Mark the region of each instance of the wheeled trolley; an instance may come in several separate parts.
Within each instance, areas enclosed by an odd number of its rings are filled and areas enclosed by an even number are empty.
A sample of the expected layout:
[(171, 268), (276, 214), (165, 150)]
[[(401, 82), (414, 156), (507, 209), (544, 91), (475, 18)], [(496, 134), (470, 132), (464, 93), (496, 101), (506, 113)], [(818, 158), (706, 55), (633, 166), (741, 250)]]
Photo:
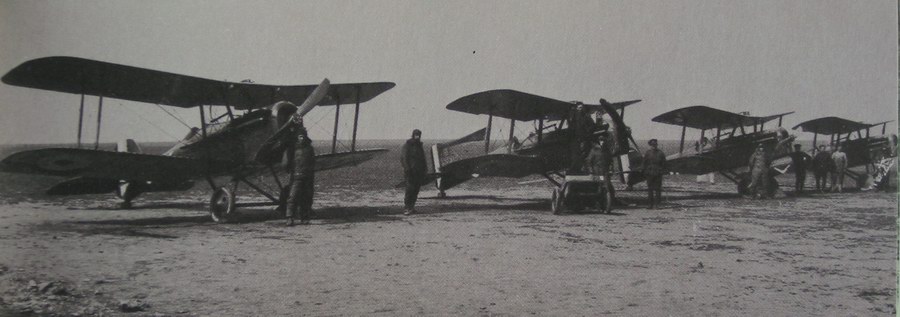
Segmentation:
[(610, 213), (612, 209), (612, 196), (611, 192), (607, 187), (607, 183), (603, 176), (597, 175), (566, 175), (563, 182), (559, 186), (553, 190), (551, 203), (551, 207), (554, 214), (559, 214), (563, 212), (567, 209), (574, 211), (580, 211), (586, 208), (593, 208), (601, 212)]

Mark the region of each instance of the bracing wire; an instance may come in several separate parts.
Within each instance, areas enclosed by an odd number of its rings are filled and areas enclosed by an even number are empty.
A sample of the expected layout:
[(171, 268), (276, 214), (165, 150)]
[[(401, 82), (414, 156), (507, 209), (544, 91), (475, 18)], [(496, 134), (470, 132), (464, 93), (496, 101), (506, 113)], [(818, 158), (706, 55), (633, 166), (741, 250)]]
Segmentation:
[(126, 106), (120, 102), (119, 104), (120, 108), (123, 108), (127, 110), (148, 124), (159, 130), (161, 132), (165, 134), (175, 140), (178, 140), (178, 138), (174, 136), (164, 129), (159, 126), (148, 120), (142, 115), (138, 113), (134, 110), (129, 107)]
[(189, 129), (191, 129), (191, 127), (180, 118), (176, 116), (164, 108), (159, 104), (155, 104), (158, 108), (162, 110), (170, 116), (175, 119), (183, 125)]

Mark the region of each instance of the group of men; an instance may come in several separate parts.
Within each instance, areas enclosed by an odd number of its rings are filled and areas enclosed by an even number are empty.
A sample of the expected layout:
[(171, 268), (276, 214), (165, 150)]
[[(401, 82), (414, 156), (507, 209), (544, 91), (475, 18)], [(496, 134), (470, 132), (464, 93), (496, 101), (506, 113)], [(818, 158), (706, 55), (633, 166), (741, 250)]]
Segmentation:
[[(613, 190), (610, 174), (614, 152), (608, 132), (609, 125), (599, 118), (595, 121), (581, 102), (577, 102), (569, 118), (569, 124), (574, 136), (571, 146), (571, 164), (567, 173), (587, 173), (603, 176), (609, 190)], [(300, 224), (308, 224), (312, 213), (311, 206), (313, 201), (314, 183), (315, 153), (301, 120), (297, 132), (296, 150), (291, 146), (286, 151), (290, 162), (288, 167), (292, 172), (286, 211), (287, 225), (293, 225), (295, 216), (300, 218)], [(794, 144), (794, 150), (790, 155), (796, 176), (795, 195), (803, 195), (807, 169), (813, 170), (816, 182), (816, 191), (823, 192), (828, 190), (827, 179), (830, 174), (832, 192), (842, 192), (844, 177), (847, 167), (847, 157), (840, 144), (829, 149), (824, 145), (819, 145), (814, 157), (803, 152), (801, 144)], [(404, 215), (416, 214), (415, 205), (420, 188), (427, 179), (427, 167), (420, 130), (416, 129), (402, 147), (401, 160), (405, 184)], [(651, 147), (643, 154), (642, 173), (646, 179), (650, 209), (656, 208), (661, 202), (663, 176), (666, 172), (666, 156), (658, 147), (658, 141), (652, 138), (647, 144)], [(748, 163), (750, 175), (749, 194), (758, 198), (769, 197), (771, 193), (770, 175), (772, 151), (764, 144), (759, 144)], [(784, 145), (781, 141), (775, 147)]]
[[(604, 122), (600, 112), (596, 121), (591, 118), (587, 110), (581, 102), (576, 102), (575, 108), (569, 119), (569, 123), (574, 135), (571, 147), (571, 164), (568, 173), (588, 172), (593, 175), (602, 175), (606, 185), (606, 189), (610, 191), (614, 203), (618, 204), (611, 181), (612, 158), (615, 151), (609, 132), (609, 124)], [(658, 147), (658, 141), (654, 139), (647, 143), (652, 147), (644, 153), (642, 171), (647, 180), (648, 187), (649, 207), (654, 209), (661, 203), (662, 177), (665, 172), (665, 154)], [(605, 100), (601, 99), (599, 103), (604, 104)]]
[[(830, 173), (831, 184), (830, 191), (842, 192), (845, 173), (848, 167), (847, 155), (843, 151), (843, 146), (839, 145), (834, 146), (833, 150), (826, 148), (826, 145), (819, 145), (818, 150), (813, 159), (811, 169), (813, 170), (816, 181), (816, 191), (823, 192), (829, 190), (827, 183), (828, 177)], [(798, 174), (797, 179), (797, 192), (802, 194), (802, 188), (803, 184)], [(808, 165), (796, 166), (794, 170), (804, 167)], [(803, 173), (805, 178), (805, 171)]]
[[(290, 144), (285, 150), (288, 160), (287, 170), (291, 171), (290, 180), (290, 188), (285, 210), (286, 222), (287, 226), (294, 226), (295, 218), (299, 218), (301, 225), (309, 224), (312, 213), (312, 207), (314, 192), (315, 151), (312, 146), (306, 130), (302, 125), (302, 119), (296, 119), (296, 125), (294, 135), (296, 135), (296, 142)], [(406, 184), (406, 189), (404, 202), (405, 208), (404, 214), (408, 215), (416, 212), (414, 208), (420, 188), (426, 179), (426, 173), (427, 169), (423, 146), (421, 140), (421, 131), (416, 129), (402, 147), (401, 162), (404, 172), (404, 180)]]
[[(819, 145), (814, 157), (803, 151), (801, 144), (794, 144), (794, 151), (789, 154), (792, 162), (795, 176), (795, 190), (794, 195), (798, 196), (803, 195), (808, 169), (813, 171), (816, 183), (815, 190), (821, 193), (826, 191), (839, 192), (843, 191), (844, 176), (848, 167), (847, 157), (839, 144), (827, 150), (826, 145)], [(771, 155), (764, 144), (760, 144), (749, 160), (749, 164), (751, 181), (748, 187), (749, 194), (757, 198), (769, 197), (773, 192), (770, 181)], [(831, 187), (826, 186), (830, 174)]]

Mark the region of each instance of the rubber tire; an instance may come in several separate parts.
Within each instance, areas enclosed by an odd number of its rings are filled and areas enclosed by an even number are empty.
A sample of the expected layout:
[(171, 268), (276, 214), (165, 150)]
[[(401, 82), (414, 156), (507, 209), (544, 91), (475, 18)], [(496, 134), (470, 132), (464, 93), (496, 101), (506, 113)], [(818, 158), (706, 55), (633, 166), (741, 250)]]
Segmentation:
[(215, 190), (211, 196), (209, 209), (212, 220), (217, 223), (228, 223), (232, 221), (236, 218), (237, 214), (235, 205), (236, 201), (235, 197), (231, 192), (231, 191), (224, 187), (220, 187)]
[(562, 202), (562, 196), (558, 188), (554, 188), (552, 193), (551, 200), (551, 209), (553, 213), (553, 214), (557, 215), (561, 214), (564, 210), (564, 208)]

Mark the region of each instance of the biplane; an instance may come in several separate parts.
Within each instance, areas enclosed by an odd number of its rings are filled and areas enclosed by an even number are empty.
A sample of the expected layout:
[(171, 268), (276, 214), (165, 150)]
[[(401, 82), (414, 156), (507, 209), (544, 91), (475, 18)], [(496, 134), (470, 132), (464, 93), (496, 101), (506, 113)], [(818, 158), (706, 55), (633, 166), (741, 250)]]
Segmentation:
[[(845, 174), (856, 182), (859, 188), (863, 188), (869, 180), (870, 168), (875, 170), (875, 166), (881, 159), (896, 157), (897, 138), (895, 134), (886, 134), (886, 126), (889, 121), (872, 124), (857, 122), (837, 117), (824, 117), (807, 121), (797, 124), (793, 129), (813, 133), (813, 145), (818, 146), (818, 134), (830, 136), (829, 145), (841, 145), (847, 157), (848, 163), (848, 168), (865, 166), (866, 170), (865, 174), (858, 173), (848, 169)], [(881, 135), (875, 136), (870, 134), (871, 130), (881, 125)], [(818, 149), (814, 148), (812, 154)]]
[[(569, 166), (572, 159), (569, 147), (575, 139), (567, 121), (576, 104), (513, 90), (490, 90), (462, 97), (447, 105), (445, 109), (476, 115), (487, 115), (486, 127), (457, 140), (432, 146), (431, 151), (434, 179), (440, 197), (445, 197), (445, 191), (475, 177), (506, 177), (519, 178), (531, 175), (541, 175), (556, 186), (560, 186), (563, 171)], [(641, 100), (583, 105), (591, 114), (598, 114), (608, 123), (612, 152), (618, 159), (616, 164), (628, 171), (629, 159), (640, 156), (634, 148), (630, 147), (628, 142), (634, 143), (629, 130), (622, 120), (626, 106), (636, 103)], [(507, 140), (498, 144), (491, 141), (494, 117), (509, 119)], [(532, 127), (528, 136), (520, 142), (515, 135), (516, 122), (530, 123)]]
[[(736, 184), (739, 193), (746, 195), (750, 179), (747, 169), (749, 158), (760, 144), (765, 145), (772, 161), (789, 155), (794, 137), (781, 127), (783, 117), (794, 112), (789, 112), (760, 117), (734, 113), (700, 105), (677, 109), (654, 117), (651, 121), (678, 126), (682, 128), (678, 152), (668, 156), (666, 161), (668, 172), (699, 175), (717, 172)], [(700, 137), (694, 149), (685, 148), (686, 128), (700, 130)], [(770, 175), (768, 192), (778, 187), (774, 175)], [(765, 124), (777, 119), (777, 127), (765, 130)], [(704, 140), (709, 140), (704, 148), (698, 145)], [(706, 135), (706, 131), (710, 131), (711, 140)]]
[[(195, 180), (205, 180), (211, 188), (210, 213), (215, 222), (233, 220), (238, 206), (282, 205), (286, 198), (288, 184), (278, 177), (288, 164), (287, 153), (260, 153), (264, 144), (271, 144), (274, 136), (302, 116), (317, 106), (335, 106), (335, 121), (331, 152), (316, 156), (316, 170), (337, 168), (359, 164), (386, 149), (356, 149), (360, 105), (394, 87), (395, 83), (383, 82), (332, 84), (326, 79), (320, 85), (268, 85), (220, 81), (73, 57), (47, 57), (27, 61), (11, 70), (1, 78), (4, 84), (81, 95), (78, 123), (78, 148), (49, 148), (19, 152), (4, 159), (0, 170), (7, 172), (59, 176), (68, 178), (46, 190), (51, 195), (105, 194), (115, 192), (122, 200), (121, 207), (128, 208), (139, 193), (188, 190)], [(162, 155), (143, 154), (137, 143), (130, 139), (120, 142), (116, 151), (98, 150), (104, 98), (113, 98), (163, 106), (199, 109), (200, 127), (191, 128), (185, 137)], [(337, 152), (337, 130), (341, 105), (355, 105), (350, 151)], [(93, 148), (81, 144), (86, 96), (97, 96), (97, 128)], [(270, 200), (262, 203), (236, 203), (239, 184), (243, 184)], [(272, 176), (278, 189), (267, 191), (250, 179)], [(212, 116), (214, 108), (225, 112), (218, 116)]]

